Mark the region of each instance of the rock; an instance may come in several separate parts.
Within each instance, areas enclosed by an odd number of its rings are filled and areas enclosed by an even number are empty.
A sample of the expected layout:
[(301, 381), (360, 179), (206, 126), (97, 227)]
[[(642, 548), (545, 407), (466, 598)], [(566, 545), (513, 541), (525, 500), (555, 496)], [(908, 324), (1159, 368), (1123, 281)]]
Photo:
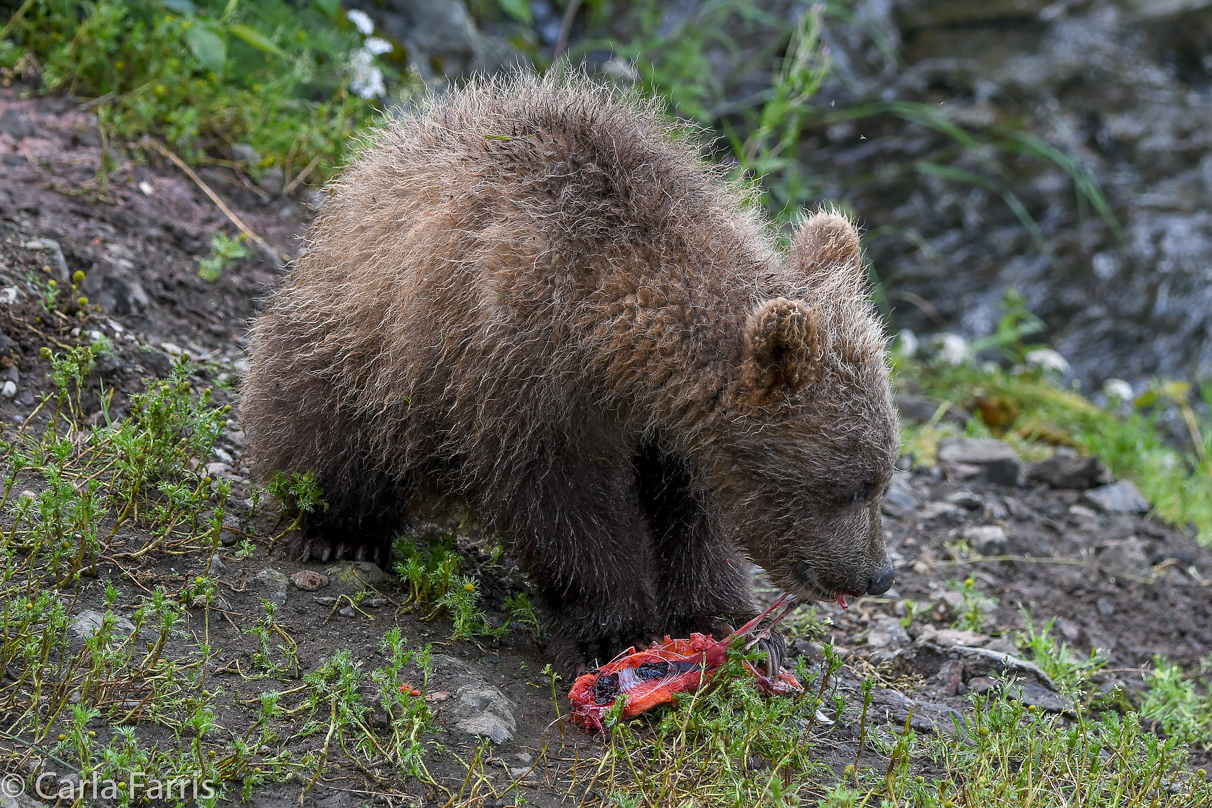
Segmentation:
[(260, 596), (279, 606), (283, 605), (287, 599), (287, 591), (288, 579), (284, 573), (270, 568), (265, 568), (252, 578), (252, 582), (256, 588), (260, 590)]
[[(31, 797), (24, 793), (10, 794), (5, 786), (6, 782), (3, 778), (0, 778), (0, 808), (46, 808), (46, 803), (42, 802)], [(55, 792), (57, 793), (59, 786), (58, 782), (54, 782)]]
[(305, 591), (317, 591), (329, 585), (329, 578), (322, 573), (312, 570), (302, 570), (293, 574), (290, 579), (294, 586), (299, 589)]
[(954, 476), (961, 479), (980, 478), (996, 484), (1007, 485), (1017, 485), (1020, 469), (1018, 455), (1012, 447), (1001, 441), (990, 439), (963, 438), (940, 441), (938, 452), (939, 463), (948, 468)]
[(17, 393), (17, 386), (12, 380), (6, 380), (0, 388), (0, 394), (3, 398), (10, 399), (15, 397)]
[(40, 238), (24, 243), (23, 247), (28, 250), (45, 252), (47, 264), (51, 269), (52, 275), (59, 283), (70, 284), (71, 278), (67, 264), (59, 242), (48, 238)]
[(230, 147), (229, 152), (231, 159), (235, 162), (244, 164), (246, 166), (257, 166), (260, 162), (260, 155), (254, 147), (245, 143), (237, 143)]
[(1084, 498), (1105, 511), (1115, 513), (1147, 513), (1151, 508), (1150, 504), (1134, 483), (1124, 480), (1085, 491)]
[(962, 426), (971, 418), (971, 413), (966, 410), (951, 403), (909, 393), (897, 393), (896, 402), (902, 421), (917, 425), (931, 422), (937, 416), (940, 421)]
[(1109, 546), (1098, 556), (1099, 566), (1106, 572), (1111, 575), (1146, 581), (1152, 578), (1153, 568), (1149, 561), (1144, 542), (1134, 535)]
[(886, 490), (880, 507), (884, 513), (895, 518), (901, 518), (913, 512), (921, 506), (921, 500), (917, 497), (909, 480), (904, 475), (894, 475)]
[(1059, 454), (1029, 466), (1026, 473), (1027, 479), (1048, 484), (1053, 488), (1083, 490), (1110, 482), (1109, 474), (1096, 456), (1081, 456)]
[(275, 197), (281, 194), (283, 190), (285, 182), (284, 170), (278, 166), (274, 166), (265, 170), (262, 174), (257, 184), (268, 194)]
[(1004, 529), (995, 525), (969, 527), (964, 529), (961, 534), (971, 547), (983, 556), (994, 556), (1003, 555), (1007, 552), (1008, 539)]
[(965, 490), (958, 490), (947, 495), (944, 500), (967, 510), (972, 511), (980, 509), (985, 501), (977, 494), (971, 491)]
[(1019, 19), (1029, 19), (1037, 15), (1051, 4), (1048, 0), (911, 0), (895, 4), (898, 21), (903, 29), (910, 30), (918, 28), (977, 24), (983, 22)]
[(872, 617), (866, 640), (867, 644), (872, 647), (893, 649), (909, 645), (910, 637), (901, 624), (896, 618), (881, 614)]
[(222, 561), (217, 552), (209, 558), (205, 572), (210, 575), (218, 577), (223, 575), (226, 570), (226, 566)]
[(1112, 616), (1115, 612), (1115, 607), (1110, 601), (1104, 598), (1099, 598), (1096, 603), (1096, 607), (1101, 616)]
[(989, 636), (970, 631), (955, 629), (936, 629), (929, 627), (918, 636), (916, 643), (929, 643), (944, 648), (951, 648), (960, 646), (967, 647), (979, 647), (988, 642)]
[(0, 131), (11, 136), (16, 140), (20, 140), (34, 136), (36, 132), (36, 126), (30, 116), (15, 108), (8, 108), (0, 117)]
[(323, 798), (316, 803), (317, 808), (351, 808), (355, 805), (353, 795), (348, 792), (338, 791)]
[(937, 676), (943, 685), (944, 692), (948, 695), (954, 696), (958, 694), (963, 684), (964, 663), (960, 660), (956, 659), (946, 661), (942, 666)]
[(389, 583), (391, 579), (379, 566), (371, 562), (366, 561), (356, 562), (348, 561), (336, 564), (325, 569), (325, 573), (333, 585), (343, 592), (352, 593), (360, 592), (368, 586), (379, 588)]
[(382, 0), (365, 4), (365, 9), (374, 19), (380, 32), (403, 45), (411, 64), (429, 86), (445, 77), (455, 77), (475, 72), (496, 73), (519, 61), (520, 56), (511, 46), (501, 40), (483, 35), (476, 27), (464, 3), (459, 0)]
[[(80, 640), (87, 640), (93, 637), (101, 627), (104, 617), (104, 613), (91, 609), (87, 609), (78, 613), (72, 621), (70, 629)], [(135, 626), (131, 621), (121, 616), (115, 615), (111, 635), (121, 640), (135, 633)]]
[(924, 521), (940, 518), (949, 521), (958, 522), (962, 519), (963, 511), (957, 506), (951, 503), (938, 501), (928, 503), (919, 509), (915, 515), (919, 520)]
[(499, 688), (484, 682), (479, 682), (461, 686), (455, 693), (456, 701), (449, 709), (456, 729), (467, 734), (486, 737), (498, 745), (511, 739), (516, 731), (516, 721), (514, 717), (514, 706)]

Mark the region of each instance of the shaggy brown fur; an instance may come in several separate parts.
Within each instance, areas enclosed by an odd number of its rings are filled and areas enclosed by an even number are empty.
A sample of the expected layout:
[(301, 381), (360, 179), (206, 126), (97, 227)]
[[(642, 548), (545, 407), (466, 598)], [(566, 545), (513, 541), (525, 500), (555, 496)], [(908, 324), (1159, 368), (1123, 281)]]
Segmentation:
[(779, 255), (752, 199), (723, 180), (652, 105), (573, 78), (518, 77), (479, 81), (387, 127), (330, 189), (297, 267), (256, 326), (241, 408), (256, 471), (317, 471), (330, 508), (307, 521), (296, 551), (303, 556), (383, 556), (411, 500), (422, 487), (461, 497), (508, 543), (550, 609), (553, 657), (567, 666), (609, 657), (627, 643), (661, 631), (679, 635), (755, 614), (747, 582), (750, 557), (785, 589), (811, 599), (884, 591), (892, 582), (883, 546), (878, 504), (899, 449), (880, 326), (869, 308), (857, 234), (845, 217), (829, 212), (812, 215), (799, 228), (788, 256)]

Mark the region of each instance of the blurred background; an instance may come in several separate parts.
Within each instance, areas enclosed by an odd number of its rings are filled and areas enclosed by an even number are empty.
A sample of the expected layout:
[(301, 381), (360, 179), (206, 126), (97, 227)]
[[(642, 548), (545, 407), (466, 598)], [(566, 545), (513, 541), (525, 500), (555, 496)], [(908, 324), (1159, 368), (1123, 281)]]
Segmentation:
[[(299, 235), (320, 189), (377, 121), (399, 113), (426, 91), (441, 93), (470, 75), (569, 62), (604, 80), (660, 99), (716, 161), (753, 184), (784, 235), (804, 209), (835, 204), (861, 224), (875, 295), (893, 333), (903, 413), (909, 423), (951, 421), (971, 432), (1008, 433), (1107, 454), (1092, 442), (1105, 427), (1081, 426), (1095, 438), (1077, 437), (1065, 414), (1047, 413), (1047, 429), (1031, 418), (1039, 404), (1017, 382), (1037, 379), (1118, 415), (1135, 414), (1188, 458), (1187, 470), (1208, 468), (1212, 431), (1206, 414), (1212, 395), (1212, 154), (1212, 2), (1205, 0), (859, 0), (821, 4), (780, 0), (467, 0), (0, 0), (0, 83), (26, 94), (87, 99), (78, 108), (96, 117), (103, 141), (98, 183), (127, 155), (161, 165), (166, 148), (218, 189), (254, 193)], [(244, 236), (231, 230), (236, 241), (214, 244), (199, 273), (211, 282), (240, 257)], [(277, 270), (263, 266), (258, 277), (268, 284)], [(8, 135), (23, 134), (12, 112)]]

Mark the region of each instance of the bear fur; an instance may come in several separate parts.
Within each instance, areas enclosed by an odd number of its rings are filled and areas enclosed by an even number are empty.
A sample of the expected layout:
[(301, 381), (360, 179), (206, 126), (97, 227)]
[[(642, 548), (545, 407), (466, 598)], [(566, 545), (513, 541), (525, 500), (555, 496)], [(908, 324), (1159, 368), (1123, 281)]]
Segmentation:
[(879, 502), (899, 451), (882, 327), (871, 308), (857, 233), (846, 217), (821, 211), (803, 221), (783, 255), (750, 192), (725, 180), (652, 102), (595, 85), (582, 76), (519, 76), (478, 80), (387, 125), (329, 188), (299, 261), (254, 327), (241, 407), (255, 474), (314, 471), (322, 485), (328, 510), (307, 514), (292, 550), (298, 557), (386, 559), (393, 534), (421, 495), (435, 492), (463, 500), (519, 561), (548, 609), (549, 653), (567, 669), (607, 659), (632, 642), (742, 622), (757, 612), (749, 587), (751, 558), (776, 584), (801, 597), (819, 599), (887, 590), (893, 573), (885, 557)]

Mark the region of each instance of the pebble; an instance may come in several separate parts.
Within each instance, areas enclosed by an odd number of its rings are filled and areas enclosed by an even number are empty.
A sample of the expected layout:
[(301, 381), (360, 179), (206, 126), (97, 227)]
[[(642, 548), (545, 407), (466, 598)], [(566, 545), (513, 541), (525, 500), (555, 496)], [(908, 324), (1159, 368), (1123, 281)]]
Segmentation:
[(937, 455), (939, 463), (946, 467), (957, 479), (969, 479), (980, 478), (996, 484), (1007, 485), (1017, 485), (1020, 469), (1019, 457), (1013, 447), (1002, 441), (991, 439), (963, 438), (940, 441)]
[(866, 641), (869, 646), (880, 648), (897, 648), (909, 645), (910, 638), (900, 621), (895, 618), (881, 614), (877, 614), (872, 618)]
[[(91, 609), (87, 609), (78, 613), (71, 623), (71, 630), (78, 637), (84, 641), (94, 636), (101, 627), (104, 617), (102, 612)], [(120, 639), (127, 637), (135, 632), (135, 625), (129, 620), (120, 616), (115, 616), (111, 633), (116, 637)]]
[(1143, 580), (1148, 580), (1152, 578), (1153, 569), (1145, 550), (1145, 543), (1135, 536), (1131, 536), (1107, 547), (1098, 557), (1098, 563), (1108, 574)]
[(6, 380), (0, 388), (0, 396), (9, 399), (14, 398), (17, 393), (17, 386), (12, 380)]
[(290, 579), (294, 586), (299, 589), (305, 591), (317, 591), (326, 587), (329, 585), (329, 578), (322, 573), (312, 570), (302, 570), (293, 574)]
[(386, 584), (390, 583), (391, 579), (378, 565), (368, 561), (355, 562), (345, 561), (326, 568), (324, 572), (333, 584), (342, 591), (353, 593), (361, 591), (369, 586), (380, 588)]
[(456, 729), (466, 734), (490, 738), (493, 743), (500, 744), (512, 739), (516, 731), (515, 707), (499, 688), (482, 681), (470, 683), (459, 688), (455, 694), (456, 701), (448, 710)]
[(895, 518), (899, 518), (915, 511), (921, 506), (921, 501), (915, 493), (911, 484), (905, 476), (895, 475), (889, 484), (881, 504), (882, 511), (886, 514)]
[(1086, 490), (1103, 483), (1110, 482), (1108, 473), (1096, 456), (1082, 457), (1057, 453), (1052, 457), (1029, 466), (1026, 475), (1028, 480), (1045, 483), (1054, 488), (1063, 489)]
[(263, 596), (268, 600), (279, 606), (286, 603), (288, 579), (284, 573), (267, 567), (252, 578), (252, 583), (262, 590)]
[(1003, 528), (995, 525), (967, 527), (962, 532), (962, 537), (968, 542), (970, 547), (983, 556), (990, 556), (1005, 555), (1008, 545), (1008, 538)]
[(210, 558), (205, 571), (207, 574), (215, 576), (222, 576), (226, 570), (226, 566), (217, 553)]
[(1091, 489), (1084, 493), (1085, 499), (1105, 511), (1113, 513), (1147, 513), (1151, 508), (1150, 504), (1135, 484), (1130, 481), (1121, 481)]

